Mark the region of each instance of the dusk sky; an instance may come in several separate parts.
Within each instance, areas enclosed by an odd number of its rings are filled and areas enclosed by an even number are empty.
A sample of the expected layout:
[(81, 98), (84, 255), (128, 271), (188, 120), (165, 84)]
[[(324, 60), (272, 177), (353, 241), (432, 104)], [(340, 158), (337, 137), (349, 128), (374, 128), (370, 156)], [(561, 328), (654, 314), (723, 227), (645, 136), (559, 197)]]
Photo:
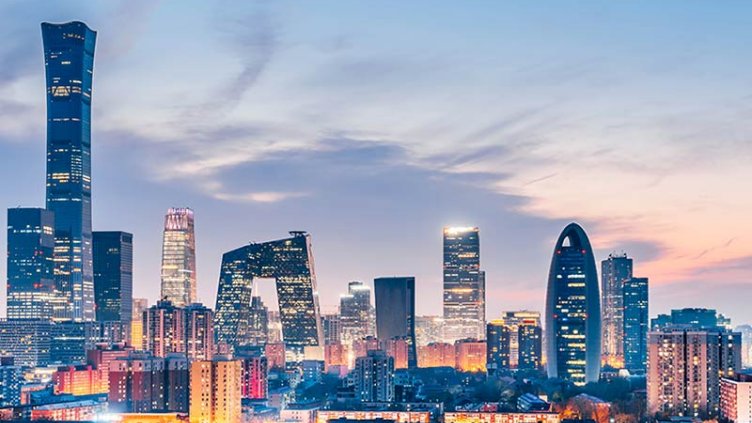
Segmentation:
[[(480, 226), (482, 268), (486, 270), (488, 318), (505, 309), (544, 309), (545, 289), (553, 246), (565, 224), (576, 220), (587, 230), (599, 261), (613, 251), (625, 251), (635, 259), (635, 275), (650, 277), (650, 315), (685, 306), (715, 307), (738, 324), (752, 322), (752, 71), (752, 2), (664, 1), (451, 2), (447, 1), (272, 1), (145, 1), (3, 1), (0, 5), (0, 205), (44, 207), (45, 173), (45, 88), (40, 23), (82, 20), (98, 32), (94, 76), (92, 153), (94, 230), (122, 230), (134, 233), (134, 296), (156, 300), (159, 294), (162, 224), (168, 206), (190, 206), (196, 213), (199, 299), (213, 308), (222, 253), (250, 242), (283, 238), (290, 229), (311, 232), (321, 301), (325, 310), (336, 304), (348, 281), (391, 275), (416, 275), (418, 314), (441, 314), (442, 226)], [(5, 256), (6, 234), (1, 231), (0, 252)], [(271, 281), (263, 281), (266, 302)]]

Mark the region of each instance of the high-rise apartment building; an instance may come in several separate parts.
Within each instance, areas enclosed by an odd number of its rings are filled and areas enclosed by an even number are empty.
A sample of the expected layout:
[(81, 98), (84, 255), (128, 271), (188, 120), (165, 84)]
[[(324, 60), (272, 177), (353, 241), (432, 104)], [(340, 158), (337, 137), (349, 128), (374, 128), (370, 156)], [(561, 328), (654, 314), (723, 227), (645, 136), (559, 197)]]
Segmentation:
[(624, 367), (631, 372), (642, 373), (646, 370), (647, 362), (647, 335), (649, 330), (648, 309), (648, 278), (632, 277), (624, 281), (623, 290), (623, 302), (624, 306), (623, 319), (623, 339)]
[(467, 338), (482, 339), (485, 333), (485, 276), (480, 268), (480, 254), (479, 231), (477, 227), (446, 227), (443, 231), (443, 279), (444, 287), (443, 298), (444, 336), (448, 343)]
[(389, 402), (393, 401), (394, 395), (394, 359), (381, 350), (370, 350), (365, 357), (358, 357), (355, 361), (353, 376), (356, 400), (363, 402)]
[(752, 422), (752, 375), (746, 374), (737, 374), (733, 376), (723, 377), (720, 382), (720, 391), (719, 416), (721, 421), (726, 421), (739, 423), (746, 422)]
[[(541, 332), (541, 317), (540, 312), (534, 311), (520, 310), (522, 311), (504, 311), (496, 321), (508, 328), (509, 334), (509, 367), (515, 369), (519, 367), (519, 362), (524, 356), (527, 361), (531, 360), (539, 364), (536, 368), (540, 366), (541, 354), (541, 335), (536, 336), (536, 329), (529, 329), (533, 327), (538, 327), (537, 332)], [(525, 340), (521, 340), (521, 334), (526, 336)]]
[(161, 298), (168, 300), (178, 307), (184, 307), (196, 301), (196, 255), (194, 221), (194, 212), (189, 208), (169, 208), (166, 214), (164, 225), (162, 252), (161, 285)]
[(501, 320), (493, 320), (487, 324), (486, 337), (486, 346), (487, 350), (486, 367), (490, 376), (500, 371), (510, 369), (510, 327), (506, 326)]
[(741, 369), (741, 339), (740, 334), (721, 329), (696, 329), (674, 326), (649, 333), (648, 350), (647, 392), (649, 415), (680, 416), (711, 418), (718, 416), (720, 400), (721, 378), (734, 376)]
[(517, 332), (518, 345), (517, 364), (517, 369), (522, 370), (537, 370), (542, 368), (543, 359), (542, 350), (543, 331), (539, 325), (519, 325)]
[(9, 407), (21, 405), (21, 390), (24, 379), (22, 367), (15, 365), (13, 356), (0, 356), (0, 407)]
[(267, 358), (259, 354), (253, 355), (243, 355), (238, 357), (242, 362), (242, 397), (252, 399), (268, 399), (268, 376), (269, 368)]
[(176, 306), (168, 300), (161, 300), (155, 305), (147, 309), (143, 315), (143, 344), (144, 350), (149, 352), (156, 357), (164, 357), (170, 353), (181, 353), (186, 351), (186, 339), (185, 335), (186, 323), (186, 316), (185, 309)]
[(572, 223), (565, 228), (556, 242), (550, 269), (547, 292), (546, 309), (546, 344), (548, 377), (568, 380), (577, 385), (598, 381), (600, 373), (601, 353), (600, 297), (593, 251), (588, 238), (584, 231), (579, 225)]
[(219, 343), (233, 347), (249, 345), (248, 326), (254, 278), (275, 278), (283, 336), (287, 349), (296, 357), (301, 359), (305, 346), (324, 346), (324, 341), (319, 309), (318, 294), (311, 250), (310, 236), (303, 232), (291, 232), (291, 238), (274, 241), (250, 244), (223, 255), (215, 312), (215, 324), (216, 338)]
[(109, 408), (111, 412), (130, 413), (145, 413), (159, 411), (163, 411), (165, 407), (164, 368), (164, 359), (152, 356), (145, 353), (133, 353), (126, 357), (119, 357), (110, 363), (108, 375), (109, 379)]
[(77, 321), (93, 321), (95, 317), (95, 306), (92, 261), (91, 176), (91, 116), (92, 84), (96, 33), (81, 22), (70, 22), (62, 24), (42, 23), (47, 93), (47, 158), (46, 181), (46, 208), (55, 214), (55, 269), (56, 285), (55, 318), (70, 319)]
[(459, 340), (455, 342), (455, 369), (462, 372), (485, 372), (487, 369), (486, 365), (487, 351), (486, 342), (470, 339), (465, 340)]
[(55, 246), (53, 213), (44, 209), (34, 208), (8, 208), (7, 251), (7, 319), (53, 319), (53, 303), (56, 291), (53, 254)]
[(129, 325), (133, 317), (133, 300), (132, 296), (133, 278), (133, 235), (125, 232), (98, 232), (93, 232), (93, 271), (96, 313), (96, 321), (117, 321)]
[(326, 345), (330, 345), (341, 344), (342, 340), (342, 332), (341, 319), (339, 313), (335, 313), (333, 314), (325, 314), (321, 316), (325, 342)]
[(601, 275), (602, 311), (601, 315), (602, 323), (602, 362), (617, 369), (624, 367), (624, 314), (625, 310), (624, 303), (624, 283), (633, 276), (633, 260), (625, 254), (610, 254), (607, 259), (601, 262)]
[(371, 288), (367, 285), (360, 281), (353, 281), (348, 283), (348, 293), (340, 296), (340, 320), (343, 342), (350, 344), (355, 341), (371, 336), (375, 336), (374, 329), (371, 296)]
[(374, 279), (376, 306), (376, 322), (378, 339), (383, 343), (395, 339), (403, 339), (407, 342), (408, 354), (408, 368), (417, 367), (417, 348), (415, 336), (415, 277), (383, 277)]
[(438, 342), (418, 347), (418, 359), (419, 367), (423, 368), (440, 367), (455, 367), (456, 362), (455, 345), (447, 343)]
[(191, 364), (190, 381), (190, 409), (189, 414), (191, 423), (232, 423), (241, 421), (242, 364), (241, 360), (231, 360), (218, 357), (211, 361), (195, 361)]
[(211, 360), (213, 356), (214, 346), (214, 334), (213, 325), (214, 315), (212, 310), (199, 303), (195, 303), (185, 307), (185, 351), (189, 360)]

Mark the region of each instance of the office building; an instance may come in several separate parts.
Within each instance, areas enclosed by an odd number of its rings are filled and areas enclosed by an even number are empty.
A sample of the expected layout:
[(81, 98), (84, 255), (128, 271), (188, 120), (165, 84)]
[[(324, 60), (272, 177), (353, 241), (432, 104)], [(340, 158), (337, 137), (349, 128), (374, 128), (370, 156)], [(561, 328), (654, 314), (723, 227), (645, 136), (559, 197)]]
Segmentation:
[(624, 367), (624, 353), (623, 349), (624, 343), (624, 283), (633, 276), (633, 260), (625, 254), (610, 254), (607, 259), (601, 262), (601, 277), (602, 311), (601, 315), (602, 323), (602, 362), (607, 365), (619, 369)]
[(432, 343), (443, 342), (443, 333), (444, 319), (440, 316), (416, 316), (415, 321), (416, 343), (419, 346), (424, 346)]
[(53, 315), (53, 302), (56, 290), (55, 285), (53, 253), (55, 245), (54, 232), (54, 216), (52, 212), (37, 208), (17, 208), (8, 210), (7, 249), (7, 315), (9, 320), (18, 319), (51, 319)]
[(165, 217), (162, 250), (161, 289), (161, 298), (172, 302), (175, 306), (183, 307), (196, 302), (196, 254), (194, 224), (194, 212), (189, 208), (169, 208)]
[(93, 273), (96, 313), (96, 321), (116, 321), (129, 325), (133, 318), (133, 300), (132, 296), (133, 278), (133, 235), (125, 232), (98, 232), (93, 232)]
[(647, 336), (649, 328), (648, 313), (648, 278), (632, 277), (624, 281), (623, 292), (623, 303), (624, 307), (623, 316), (623, 339), (624, 367), (631, 372), (644, 373), (647, 365)]
[(32, 367), (46, 365), (50, 363), (51, 334), (51, 329), (53, 325), (50, 321), (38, 320), (0, 320), (0, 356), (14, 356), (15, 365)]
[(50, 326), (50, 360), (55, 363), (72, 364), (81, 364), (86, 362), (88, 350), (95, 349), (98, 344), (110, 345), (124, 342), (123, 328), (120, 322), (82, 322), (69, 321), (65, 322), (58, 322)]
[(213, 324), (214, 316), (212, 310), (199, 303), (195, 303), (185, 307), (185, 351), (189, 360), (211, 360), (213, 356), (214, 346), (214, 335)]
[(217, 358), (211, 361), (195, 361), (191, 364), (190, 387), (190, 409), (189, 414), (191, 423), (229, 423), (241, 421), (242, 361)]
[(268, 328), (269, 324), (268, 320), (268, 309), (264, 304), (260, 296), (252, 296), (248, 327), (248, 345), (264, 345), (268, 340)]
[(549, 275), (546, 304), (546, 348), (548, 377), (568, 380), (580, 386), (588, 382), (595, 382), (599, 379), (601, 358), (600, 296), (593, 252), (588, 237), (579, 225), (572, 223), (563, 230), (555, 245)]
[(487, 324), (486, 337), (486, 344), (487, 352), (486, 365), (489, 375), (493, 375), (501, 371), (510, 369), (510, 328), (501, 321), (497, 320), (493, 320)]
[(415, 336), (415, 277), (383, 277), (374, 279), (376, 306), (376, 315), (377, 337), (382, 343), (395, 339), (402, 339), (406, 341), (408, 349), (408, 358), (407, 363), (409, 368), (417, 367), (417, 344)]
[(462, 372), (469, 372), (474, 373), (487, 371), (486, 363), (487, 351), (486, 342), (470, 339), (465, 340), (460, 340), (455, 342), (455, 370)]
[(54, 213), (56, 294), (53, 313), (57, 319), (71, 319), (77, 321), (93, 321), (95, 317), (95, 305), (92, 262), (91, 177), (91, 111), (93, 70), (96, 33), (80, 21), (60, 24), (42, 23), (47, 95), (47, 156), (46, 179), (46, 209)]
[(718, 416), (720, 397), (721, 377), (732, 377), (741, 369), (741, 337), (739, 333), (730, 332), (723, 329), (695, 329), (678, 326), (665, 328), (649, 333), (648, 350), (647, 393), (649, 415), (680, 416), (711, 418)]
[(394, 395), (394, 360), (383, 351), (379, 350), (370, 350), (365, 357), (359, 357), (355, 360), (355, 364), (353, 372), (353, 377), (355, 392), (355, 400), (362, 402), (389, 402), (393, 401)]
[(738, 374), (721, 378), (720, 383), (720, 391), (719, 416), (722, 421), (727, 421), (739, 423), (746, 422), (752, 422), (752, 375), (744, 374)]
[(143, 314), (149, 306), (147, 299), (143, 298), (133, 298), (132, 319), (130, 327), (131, 334), (129, 339), (131, 344), (135, 350), (143, 350)]
[(0, 356), (0, 407), (9, 407), (21, 405), (21, 389), (24, 381), (22, 367), (15, 365), (13, 356)]
[(222, 261), (215, 313), (215, 328), (217, 342), (233, 347), (249, 345), (248, 325), (254, 278), (275, 278), (276, 282), (283, 338), (287, 347), (296, 358), (302, 359), (302, 351), (307, 346), (324, 346), (324, 340), (319, 310), (318, 295), (312, 257), (310, 236), (303, 232), (291, 232), (291, 238), (262, 243), (254, 243), (224, 254)]
[(375, 335), (374, 331), (372, 307), (371, 302), (371, 291), (370, 287), (359, 281), (353, 281), (348, 283), (348, 293), (340, 296), (340, 320), (343, 342), (350, 344), (355, 341), (371, 336)]
[[(513, 369), (521, 368), (526, 369), (540, 368), (542, 352), (541, 340), (542, 341), (541, 317), (539, 312), (523, 310), (520, 311), (505, 311), (501, 313), (501, 316), (494, 321), (504, 326), (508, 329), (509, 335), (509, 367)], [(522, 359), (526, 361), (521, 364)]]
[(179, 353), (186, 351), (186, 339), (185, 335), (186, 323), (186, 318), (185, 309), (176, 306), (168, 300), (161, 300), (155, 305), (147, 309), (143, 315), (143, 344), (144, 350), (150, 352), (156, 357), (165, 357), (167, 354), (176, 352)]
[(444, 337), (448, 343), (467, 338), (482, 339), (485, 333), (485, 277), (480, 268), (480, 255), (479, 232), (478, 227), (446, 227), (443, 231), (443, 241), (444, 247), (443, 258), (443, 272), (444, 288), (443, 297)]

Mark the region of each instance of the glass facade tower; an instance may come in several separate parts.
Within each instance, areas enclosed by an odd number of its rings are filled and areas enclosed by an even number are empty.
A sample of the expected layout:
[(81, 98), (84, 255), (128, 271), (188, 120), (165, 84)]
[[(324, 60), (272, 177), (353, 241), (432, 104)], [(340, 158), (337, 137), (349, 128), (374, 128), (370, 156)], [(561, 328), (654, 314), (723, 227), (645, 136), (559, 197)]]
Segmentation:
[(117, 231), (93, 232), (93, 262), (96, 314), (96, 321), (116, 321), (121, 322), (125, 325), (129, 325), (133, 317), (133, 300), (132, 296), (133, 282), (133, 234)]
[(41, 319), (48, 320), (53, 317), (53, 302), (55, 290), (53, 251), (55, 246), (54, 233), (54, 214), (48, 210), (37, 208), (17, 208), (8, 210), (7, 249), (7, 319)]
[(443, 279), (444, 283), (443, 300), (443, 316), (445, 320), (445, 338), (447, 342), (470, 338), (475, 339), (483, 339), (485, 332), (485, 276), (480, 269), (480, 256), (479, 231), (477, 227), (446, 227), (443, 232)]
[(355, 341), (374, 335), (374, 326), (372, 313), (371, 296), (371, 290), (369, 286), (360, 281), (352, 281), (348, 283), (348, 293), (340, 296), (340, 319), (343, 339), (346, 343), (350, 344)]
[(625, 254), (618, 255), (612, 254), (606, 260), (601, 261), (602, 321), (602, 362), (618, 369), (624, 367), (624, 315), (625, 311), (624, 296), (624, 283), (633, 276), (633, 260)]
[(568, 380), (577, 385), (598, 381), (600, 371), (601, 339), (600, 300), (597, 276), (593, 252), (588, 237), (579, 225), (572, 223), (567, 226), (557, 240), (551, 264), (548, 283), (546, 305), (546, 342), (548, 377)]
[(291, 232), (291, 238), (251, 244), (223, 254), (215, 313), (215, 335), (218, 343), (232, 347), (244, 346), (252, 344), (248, 324), (250, 318), (253, 284), (254, 278), (275, 278), (283, 340), (288, 350), (300, 354), (306, 346), (324, 346), (316, 282), (310, 236), (304, 232)]
[(383, 277), (374, 279), (376, 306), (376, 314), (377, 336), (380, 341), (385, 342), (397, 338), (404, 338), (408, 346), (408, 368), (417, 368), (417, 355), (415, 333), (415, 277)]
[(184, 307), (196, 301), (196, 260), (194, 222), (194, 212), (189, 208), (169, 208), (165, 217), (162, 251), (161, 286), (161, 298), (172, 302), (175, 306)]
[(623, 290), (624, 302), (624, 325), (623, 329), (624, 337), (623, 343), (624, 357), (624, 367), (631, 372), (645, 372), (647, 364), (647, 348), (649, 323), (648, 294), (649, 279), (633, 277), (624, 282)]
[(42, 23), (46, 77), (47, 131), (46, 208), (55, 214), (55, 271), (57, 295), (54, 313), (56, 318), (80, 321), (91, 321), (95, 319), (95, 307), (92, 262), (91, 195), (91, 114), (92, 82), (96, 33), (81, 22), (71, 22), (63, 24)]

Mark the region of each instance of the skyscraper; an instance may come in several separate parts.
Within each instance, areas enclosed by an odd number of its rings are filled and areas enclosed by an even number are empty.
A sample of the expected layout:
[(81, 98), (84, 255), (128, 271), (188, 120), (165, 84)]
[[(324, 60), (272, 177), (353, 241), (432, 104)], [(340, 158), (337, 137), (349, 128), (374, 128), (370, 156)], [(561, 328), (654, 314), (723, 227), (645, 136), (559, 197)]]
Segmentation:
[[(540, 366), (541, 354), (541, 317), (540, 312), (534, 311), (521, 310), (519, 311), (503, 311), (498, 321), (508, 328), (509, 332), (509, 365), (511, 369), (519, 368), (521, 359), (527, 360), (526, 367), (530, 361), (537, 362)], [(537, 333), (536, 330), (530, 328), (537, 328)]]
[(47, 160), (46, 183), (46, 208), (55, 214), (55, 272), (57, 293), (54, 312), (57, 318), (92, 322), (95, 318), (95, 309), (92, 262), (91, 179), (91, 110), (93, 70), (96, 33), (81, 22), (70, 22), (62, 24), (42, 23), (47, 93)]
[(508, 370), (511, 368), (510, 363), (510, 327), (506, 326), (503, 321), (497, 320), (493, 320), (487, 324), (486, 339), (486, 367), (490, 376), (502, 370)]
[(196, 258), (194, 224), (194, 212), (189, 208), (169, 208), (165, 217), (162, 252), (161, 289), (161, 298), (169, 300), (178, 307), (183, 307), (196, 301)]
[(93, 232), (93, 264), (96, 312), (96, 321), (118, 321), (129, 326), (133, 316), (132, 312), (133, 302), (132, 294), (133, 278), (132, 274), (133, 266), (133, 253), (132, 234), (124, 232)]
[(449, 342), (465, 338), (482, 339), (485, 331), (485, 276), (480, 269), (480, 255), (479, 232), (478, 227), (446, 227), (443, 231), (444, 240), (443, 267), (444, 290), (443, 297), (443, 310), (445, 322), (445, 339)]
[(415, 333), (415, 277), (383, 277), (374, 279), (376, 306), (376, 314), (377, 336), (382, 343), (395, 338), (405, 338), (408, 346), (408, 367), (412, 368), (417, 367), (417, 355)]
[(185, 348), (188, 359), (193, 360), (211, 360), (213, 356), (214, 344), (213, 318), (214, 316), (212, 310), (199, 303), (194, 303), (185, 308)]
[(601, 270), (602, 280), (601, 284), (602, 300), (602, 362), (616, 368), (622, 368), (624, 364), (623, 340), (624, 336), (624, 282), (633, 276), (633, 260), (625, 254), (618, 255), (610, 254), (608, 258), (601, 262)]
[(248, 324), (248, 336), (250, 345), (264, 345), (268, 340), (268, 309), (264, 304), (260, 296), (253, 296), (251, 301), (250, 316)]
[(54, 237), (54, 217), (52, 212), (37, 208), (17, 208), (8, 210), (7, 290), (7, 319), (51, 319), (53, 315), (53, 302), (55, 294), (55, 287), (53, 254), (55, 242)]
[(600, 367), (601, 332), (600, 321), (600, 301), (596, 268), (592, 249), (588, 237), (579, 225), (571, 223), (563, 230), (556, 243), (550, 269), (547, 292), (546, 309), (546, 343), (548, 376), (572, 381), (577, 385), (583, 385), (588, 382), (594, 382), (599, 379)]
[(248, 325), (254, 278), (275, 278), (284, 341), (289, 351), (302, 355), (305, 346), (324, 346), (322, 325), (320, 319), (318, 296), (311, 247), (310, 236), (304, 232), (292, 232), (290, 238), (261, 243), (254, 243), (223, 254), (215, 313), (215, 329), (217, 341), (226, 345), (236, 347), (250, 344), (248, 333)]
[(644, 372), (647, 364), (647, 335), (649, 330), (648, 313), (648, 278), (641, 278), (633, 277), (624, 281), (623, 292), (624, 316), (623, 340), (624, 366), (627, 370), (634, 372)]
[(348, 283), (348, 293), (340, 296), (340, 317), (343, 340), (349, 344), (355, 341), (374, 335), (372, 310), (371, 299), (371, 290), (369, 286), (360, 281), (353, 281)]

